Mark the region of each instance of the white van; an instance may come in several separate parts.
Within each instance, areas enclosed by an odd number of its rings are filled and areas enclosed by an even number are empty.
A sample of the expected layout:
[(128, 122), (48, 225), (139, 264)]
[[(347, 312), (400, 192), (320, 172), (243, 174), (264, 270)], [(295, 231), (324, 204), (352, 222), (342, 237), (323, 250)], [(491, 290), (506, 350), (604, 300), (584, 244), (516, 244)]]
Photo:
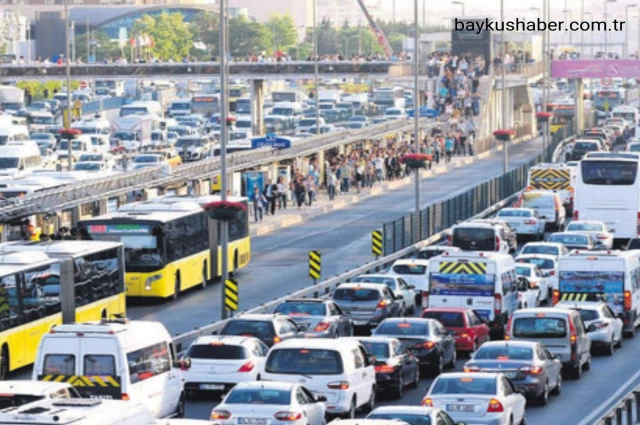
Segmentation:
[(482, 252), (447, 252), (429, 260), (429, 275), (426, 307), (454, 307), (471, 308), (482, 318), (487, 320), (492, 334), (492, 339), (503, 337), (505, 326), (518, 305), (518, 300), (516, 288), (517, 277), (514, 259), (509, 254)]
[(120, 401), (91, 399), (48, 399), (29, 404), (16, 408), (11, 408), (0, 411), (0, 422), (4, 425), (26, 425), (30, 424), (39, 425), (64, 425), (68, 424), (79, 425), (156, 425), (156, 421), (143, 404)]
[(553, 305), (561, 301), (605, 301), (615, 314), (623, 320), (623, 329), (625, 336), (634, 337), (635, 329), (640, 323), (640, 251), (572, 251), (569, 255), (560, 257), (558, 263), (558, 287), (553, 293)]
[(185, 398), (171, 338), (165, 327), (159, 322), (142, 321), (129, 321), (124, 319), (78, 324), (59, 325), (53, 328), (49, 334), (45, 334), (40, 342), (33, 369), (33, 379), (49, 381), (62, 380), (72, 383), (83, 397), (130, 400), (143, 403), (155, 417), (184, 416)]
[(316, 396), (326, 396), (326, 415), (337, 415), (354, 418), (356, 410), (361, 407), (370, 412), (375, 406), (376, 382), (373, 360), (367, 353), (366, 349), (358, 341), (350, 339), (341, 339), (339, 344), (330, 339), (291, 339), (275, 345), (269, 351), (262, 376), (263, 380), (298, 383), (305, 386)]
[(16, 176), (29, 173), (31, 170), (42, 167), (42, 158), (40, 150), (35, 142), (23, 142), (23, 144), (17, 145), (12, 144), (0, 146), (0, 176)]
[(141, 115), (153, 114), (158, 117), (162, 117), (162, 107), (160, 103), (156, 101), (137, 101), (131, 103), (127, 105), (122, 106), (119, 111), (119, 117), (124, 117), (128, 115), (143, 114)]
[(90, 117), (82, 119), (83, 120), (76, 121), (71, 124), (71, 128), (80, 130), (83, 135), (109, 135), (111, 131), (111, 124), (107, 119), (103, 118), (99, 116)]
[(0, 127), (0, 145), (5, 145), (9, 142), (16, 141), (26, 141), (30, 140), (30, 135), (28, 127), (25, 125), (9, 125)]
[(387, 273), (389, 275), (400, 277), (409, 285), (414, 286), (415, 292), (415, 305), (424, 307), (425, 297), (423, 294), (428, 291), (428, 270), (429, 260), (421, 259), (399, 259), (394, 262)]
[(61, 399), (80, 398), (80, 396), (74, 387), (67, 383), (55, 382), (44, 382), (25, 380), (14, 380), (10, 381), (0, 381), (0, 410), (11, 407), (15, 407), (45, 399)]

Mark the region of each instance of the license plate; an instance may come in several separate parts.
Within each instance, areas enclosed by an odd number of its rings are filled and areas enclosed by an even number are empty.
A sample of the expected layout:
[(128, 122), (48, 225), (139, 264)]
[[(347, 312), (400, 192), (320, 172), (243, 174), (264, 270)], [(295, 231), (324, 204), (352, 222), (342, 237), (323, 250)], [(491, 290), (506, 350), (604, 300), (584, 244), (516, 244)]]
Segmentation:
[(365, 325), (369, 322), (365, 321), (359, 321), (355, 320), (357, 321), (353, 321), (353, 324), (358, 326)]
[(200, 384), (200, 389), (203, 390), (224, 390), (224, 385), (220, 384)]
[(474, 407), (473, 405), (463, 404), (449, 404), (446, 406), (446, 410), (452, 412), (472, 412), (474, 411)]
[(261, 418), (238, 418), (237, 421), (238, 425), (267, 425), (268, 421), (267, 419)]

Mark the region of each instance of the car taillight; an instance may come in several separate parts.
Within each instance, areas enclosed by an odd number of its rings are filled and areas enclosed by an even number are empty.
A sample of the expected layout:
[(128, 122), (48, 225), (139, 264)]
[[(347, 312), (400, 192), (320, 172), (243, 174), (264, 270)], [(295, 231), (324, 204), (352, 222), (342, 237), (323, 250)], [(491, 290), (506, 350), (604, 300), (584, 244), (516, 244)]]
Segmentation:
[(329, 382), (327, 385), (328, 388), (333, 389), (343, 390), (347, 390), (351, 387), (348, 381), (335, 381), (333, 382)]
[(328, 330), (330, 326), (330, 323), (324, 322), (319, 322), (314, 329), (315, 332), (322, 332)]
[(572, 320), (569, 320), (570, 334), (570, 342), (572, 346), (576, 346), (575, 345), (577, 341), (577, 335), (575, 327)]
[(237, 373), (238, 372), (243, 372), (241, 373), (251, 372), (254, 368), (255, 366), (253, 362), (251, 361), (249, 361), (245, 363), (238, 369)]
[(280, 343), (282, 340), (279, 336), (275, 336), (273, 339), (273, 343), (276, 344), (276, 343)]
[(447, 242), (448, 246), (452, 246), (452, 235), (447, 235)]
[(225, 410), (213, 410), (210, 415), (210, 419), (213, 420), (226, 420), (228, 419), (232, 416), (230, 412)]
[(385, 300), (382, 300), (378, 303), (377, 308), (377, 309), (381, 309), (385, 308), (388, 304)]
[(526, 365), (528, 366), (523, 366), (518, 369), (521, 372), (526, 374), (535, 375), (541, 374), (543, 372), (543, 368), (539, 367), (530, 366)]
[(121, 397), (122, 400), (125, 401), (130, 401), (130, 398), (128, 394), (127, 393), (123, 393)]
[(482, 369), (478, 366), (474, 365), (470, 366), (464, 366), (463, 369), (464, 372), (480, 372), (481, 370)]
[(429, 350), (433, 348), (434, 348), (435, 344), (434, 342), (428, 341), (426, 342), (420, 343), (413, 346), (413, 348), (420, 349), (425, 349)]
[(501, 237), (497, 236), (495, 238), (495, 249), (496, 251), (500, 251), (500, 242), (501, 244), (500, 238)]
[(555, 270), (550, 270), (549, 273), (550, 276), (554, 276), (555, 274)]
[(497, 316), (501, 314), (502, 310), (502, 295), (500, 294), (495, 294), (494, 297), (494, 314)]
[(629, 291), (625, 291), (624, 294), (624, 311), (630, 311), (632, 306), (631, 307), (632, 302), (631, 297), (631, 292)]
[(599, 234), (597, 237), (597, 239), (602, 240), (606, 240), (608, 237), (607, 236), (603, 234)]
[[(575, 220), (579, 220), (579, 212), (578, 210), (574, 210), (573, 215), (573, 219)], [(639, 221), (640, 219), (640, 213), (638, 214), (639, 216)]]
[(426, 407), (433, 407), (433, 402), (431, 398), (424, 398), (422, 401), (422, 405)]
[(507, 340), (511, 339), (510, 338), (510, 334), (512, 319), (512, 317), (509, 317), (507, 324), (506, 330), (505, 331), (505, 335), (504, 339)]
[(504, 412), (504, 408), (502, 404), (499, 400), (492, 398), (489, 402), (489, 407), (488, 405), (487, 413), (497, 413)]
[(296, 421), (302, 418), (302, 413), (298, 412), (292, 412), (280, 411), (282, 412), (277, 412), (274, 416), (277, 420), (284, 421)]
[(533, 220), (525, 220), (524, 223), (526, 225), (533, 225), (537, 224), (537, 221)]
[(425, 309), (429, 307), (429, 298), (430, 294), (429, 291), (423, 291), (421, 292), (422, 298), (422, 308), (426, 308)]
[(392, 366), (386, 365), (375, 366), (375, 372), (378, 373), (393, 373), (395, 370), (396, 369)]
[(552, 299), (552, 305), (556, 305), (559, 302), (560, 298), (560, 294), (559, 290), (553, 290)]

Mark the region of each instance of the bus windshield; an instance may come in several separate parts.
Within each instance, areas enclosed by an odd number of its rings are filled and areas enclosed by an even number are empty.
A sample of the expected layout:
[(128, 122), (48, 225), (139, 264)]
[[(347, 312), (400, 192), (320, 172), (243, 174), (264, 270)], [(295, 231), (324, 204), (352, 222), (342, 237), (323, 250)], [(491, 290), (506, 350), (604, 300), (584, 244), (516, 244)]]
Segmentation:
[(122, 243), (125, 248), (125, 267), (127, 271), (156, 268), (162, 267), (164, 263), (161, 248), (161, 244), (157, 235), (158, 232), (153, 229), (151, 224), (114, 224), (96, 224), (88, 225), (86, 229), (90, 239), (94, 240), (118, 242)]
[(584, 184), (597, 185), (621, 186), (625, 185), (627, 186), (635, 184), (638, 170), (638, 162), (629, 162), (604, 160), (602, 161), (582, 161), (580, 165), (581, 166), (582, 180)]

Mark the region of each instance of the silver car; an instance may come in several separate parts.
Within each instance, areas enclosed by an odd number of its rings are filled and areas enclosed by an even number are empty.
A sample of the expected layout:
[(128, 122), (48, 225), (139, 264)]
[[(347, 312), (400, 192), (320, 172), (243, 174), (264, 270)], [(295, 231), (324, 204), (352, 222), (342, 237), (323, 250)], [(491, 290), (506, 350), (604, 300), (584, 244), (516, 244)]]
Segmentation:
[(562, 363), (541, 344), (537, 342), (521, 341), (492, 341), (484, 344), (472, 355), (472, 359), (464, 365), (464, 372), (491, 372), (500, 373), (509, 378), (515, 387), (527, 397), (534, 400), (540, 405), (547, 405), (550, 394), (560, 394), (562, 387)]
[(333, 301), (321, 299), (292, 299), (286, 300), (278, 305), (275, 311), (276, 314), (282, 314), (286, 315), (298, 325), (306, 338), (335, 338), (347, 336), (351, 336), (353, 333), (351, 318)]
[(354, 326), (362, 326), (375, 327), (386, 318), (402, 316), (404, 313), (401, 308), (403, 299), (402, 295), (396, 295), (384, 285), (367, 283), (345, 283), (336, 288), (332, 295), (332, 300), (344, 311), (350, 314), (352, 322)]
[(560, 301), (555, 307), (575, 310), (579, 312), (587, 328), (588, 335), (592, 344), (592, 349), (599, 348), (603, 349), (606, 355), (613, 355), (616, 347), (621, 348), (623, 343), (623, 322), (611, 309), (605, 302), (599, 301), (586, 301), (582, 302), (564, 301)]
[(402, 277), (379, 274), (372, 274), (370, 275), (362, 275), (351, 279), (351, 282), (365, 282), (386, 285), (394, 294), (403, 296), (403, 310), (410, 314), (414, 314), (416, 306), (415, 298), (416, 298), (415, 285), (409, 285)]

